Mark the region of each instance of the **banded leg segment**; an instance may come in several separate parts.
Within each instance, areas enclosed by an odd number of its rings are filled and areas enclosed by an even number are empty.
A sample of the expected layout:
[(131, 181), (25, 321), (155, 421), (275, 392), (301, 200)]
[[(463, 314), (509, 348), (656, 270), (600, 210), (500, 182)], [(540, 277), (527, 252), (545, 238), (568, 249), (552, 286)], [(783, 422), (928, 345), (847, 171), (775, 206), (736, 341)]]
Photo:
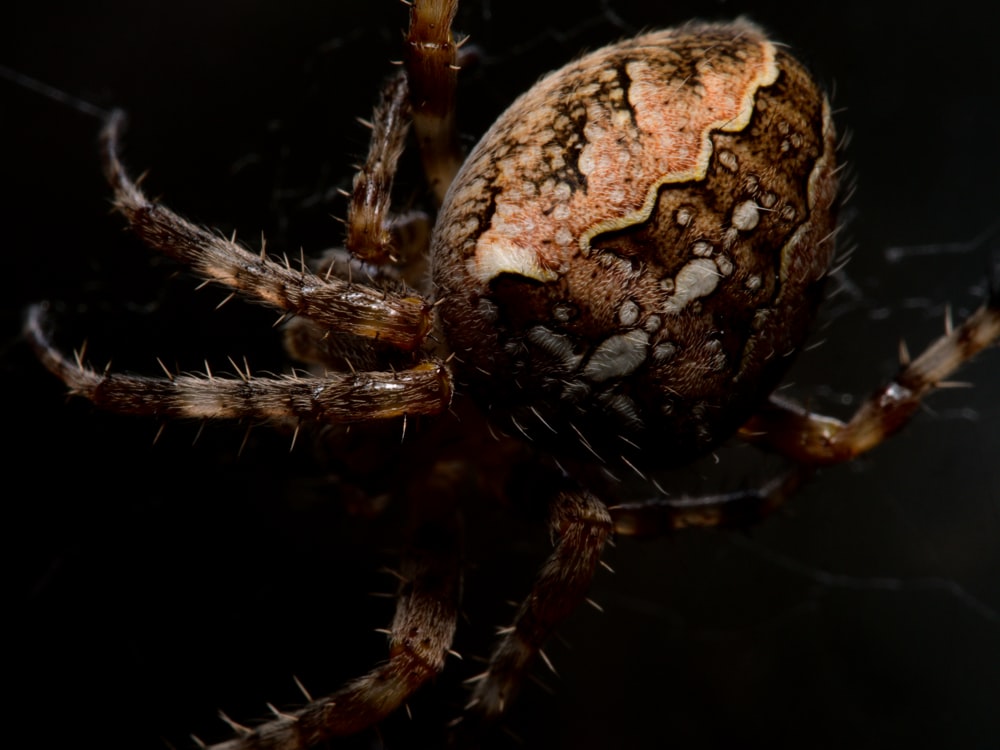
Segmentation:
[(418, 297), (356, 285), (342, 279), (321, 277), (304, 267), (297, 269), (250, 252), (241, 246), (194, 225), (160, 204), (150, 201), (128, 175), (119, 158), (119, 146), (124, 114), (115, 111), (102, 130), (101, 139), (105, 174), (114, 191), (115, 207), (125, 216), (134, 232), (151, 247), (191, 267), (195, 273), (207, 280), (219, 283), (251, 299), (262, 302), (291, 314), (307, 317), (328, 330), (351, 333), (386, 342), (405, 350), (416, 350), (432, 327), (432, 314), (428, 303)]
[(458, 65), (458, 45), (454, 43), (451, 26), (457, 7), (455, 0), (417, 0), (411, 4), (405, 71), (387, 82), (370, 124), (372, 132), (367, 158), (354, 180), (347, 225), (346, 247), (359, 259), (367, 263), (400, 265), (403, 276), (410, 284), (418, 285), (426, 270), (426, 253), (431, 221), (422, 212), (410, 212), (397, 216), (390, 215), (392, 185), (411, 121), (415, 128), (426, 180), (439, 204), (461, 163), (454, 112)]
[(214, 745), (209, 750), (306, 750), (333, 738), (357, 733), (382, 720), (398, 708), (422, 685), (442, 671), (454, 636), (457, 618), (460, 583), (459, 562), (460, 533), (455, 514), (449, 520), (435, 508), (435, 517), (426, 519), (418, 528), (403, 563), (395, 616), (390, 631), (390, 656), (387, 662), (330, 695), (312, 702), (299, 711), (281, 715), (275, 720), (259, 726), (230, 741)]
[(835, 464), (849, 460), (875, 447), (903, 427), (909, 420), (924, 398), (938, 387), (962, 365), (982, 350), (1000, 339), (1000, 285), (993, 289), (989, 302), (981, 307), (957, 328), (947, 325), (945, 334), (933, 343), (912, 362), (904, 355), (900, 372), (892, 381), (875, 392), (846, 423), (833, 418), (813, 413), (792, 402), (772, 396), (768, 404), (740, 429), (740, 436), (748, 441), (777, 452), (803, 465), (812, 466)]
[(426, 228), (420, 234), (429, 239), (429, 221), (425, 214), (413, 211), (397, 218), (390, 214), (392, 186), (398, 163), (403, 151), (411, 117), (410, 99), (406, 76), (400, 73), (387, 82), (370, 124), (372, 132), (367, 158), (354, 180), (347, 224), (346, 247), (355, 257), (364, 262), (380, 265), (387, 263), (401, 264), (413, 261), (415, 256), (425, 255), (426, 243), (416, 253), (409, 238), (412, 233), (411, 224), (422, 223)]
[(83, 365), (82, 360), (70, 361), (52, 344), (45, 333), (42, 307), (34, 306), (29, 311), (25, 327), (26, 337), (45, 366), (68, 385), (73, 394), (86, 397), (101, 408), (122, 413), (168, 417), (210, 419), (314, 420), (324, 422), (356, 422), (410, 415), (441, 413), (447, 408), (451, 393), (450, 375), (442, 363), (429, 363), (398, 372), (330, 373), (320, 377), (293, 377), (269, 378), (255, 377), (246, 372), (237, 377), (222, 377), (181, 375), (159, 378), (100, 373)]
[(500, 716), (509, 704), (528, 667), (556, 626), (572, 613), (584, 601), (605, 544), (612, 533), (611, 519), (605, 506), (597, 497), (586, 491), (575, 489), (563, 489), (555, 496), (550, 507), (549, 527), (553, 537), (557, 538), (556, 547), (542, 568), (529, 595), (521, 605), (512, 624), (503, 630), (501, 638), (491, 656), (487, 671), (478, 677), (467, 710), (478, 719), (491, 720)]
[(958, 327), (946, 326), (946, 333), (911, 362), (906, 357), (896, 378), (873, 394), (848, 422), (810, 412), (801, 406), (775, 396), (740, 429), (740, 437), (783, 455), (797, 463), (792, 471), (760, 488), (694, 498), (658, 499), (612, 506), (609, 510), (613, 519), (616, 533), (639, 536), (652, 536), (691, 526), (744, 527), (769, 515), (786, 502), (816, 467), (847, 461), (875, 447), (903, 427), (926, 397), (966, 362), (1000, 338), (1000, 290), (1000, 286), (992, 291), (990, 300)]
[(405, 62), (409, 82), (414, 124), (426, 176), (434, 194), (440, 204), (461, 163), (455, 118), (455, 106), (458, 65), (458, 47), (452, 35), (452, 23), (457, 11), (457, 0), (412, 0)]
[(615, 533), (628, 536), (653, 537), (690, 527), (744, 528), (769, 516), (786, 503), (812, 472), (808, 468), (797, 467), (790, 472), (769, 482), (760, 488), (693, 497), (667, 498), (659, 497), (648, 500), (620, 504), (609, 507)]

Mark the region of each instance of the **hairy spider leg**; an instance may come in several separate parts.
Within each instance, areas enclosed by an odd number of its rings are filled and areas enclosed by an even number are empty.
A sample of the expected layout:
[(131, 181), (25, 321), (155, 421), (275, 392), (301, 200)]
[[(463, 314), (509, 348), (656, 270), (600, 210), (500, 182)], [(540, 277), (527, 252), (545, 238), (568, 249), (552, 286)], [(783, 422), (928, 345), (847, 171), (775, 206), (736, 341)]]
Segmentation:
[(915, 360), (902, 350), (900, 370), (894, 379), (874, 392), (846, 423), (834, 418), (810, 412), (798, 404), (772, 395), (767, 404), (742, 427), (739, 434), (743, 439), (779, 453), (803, 465), (814, 466), (835, 464), (847, 461), (877, 446), (902, 428), (911, 418), (925, 397), (938, 388), (949, 385), (946, 379), (979, 352), (1000, 339), (1000, 279), (994, 279), (989, 299), (957, 328), (947, 319), (945, 334), (932, 343)]
[(416, 287), (426, 271), (426, 257), (429, 240), (429, 220), (425, 213), (414, 211), (397, 216), (390, 213), (392, 185), (404, 147), (412, 113), (407, 75), (401, 71), (387, 82), (369, 124), (371, 135), (367, 157), (354, 178), (347, 221), (346, 247), (359, 261), (380, 265), (392, 264), (406, 269), (409, 264), (417, 264), (418, 268), (406, 275), (408, 283)]
[(445, 470), (440, 465), (428, 474), (428, 484), (422, 484), (422, 502), (410, 504), (413, 517), (410, 539), (398, 576), (400, 581), (394, 618), (389, 631), (389, 659), (368, 673), (348, 683), (331, 695), (313, 700), (301, 710), (278, 714), (275, 719), (251, 729), (238, 730), (239, 736), (206, 749), (214, 750), (304, 750), (336, 737), (354, 734), (382, 720), (398, 709), (413, 692), (443, 669), (455, 632), (459, 602), (460, 576), (459, 566), (461, 537), (454, 495), (449, 489)]
[(459, 68), (458, 50), (461, 44), (455, 42), (452, 32), (452, 23), (457, 11), (458, 0), (414, 0), (411, 5), (409, 31), (407, 36), (405, 65), (408, 74), (414, 126), (428, 183), (437, 200), (441, 202), (462, 162), (462, 157), (457, 136), (455, 109), (457, 75)]
[(248, 371), (238, 371), (238, 376), (190, 375), (170, 375), (160, 378), (99, 372), (85, 365), (80, 358), (71, 361), (55, 347), (45, 331), (44, 305), (29, 307), (24, 334), (43, 364), (69, 387), (72, 394), (87, 398), (100, 408), (118, 413), (173, 418), (211, 419), (250, 419), (297, 423), (301, 420), (325, 422), (358, 422), (420, 414), (436, 414), (446, 408), (449, 398), (449, 378), (442, 365), (433, 363), (422, 364), (408, 370), (392, 372), (328, 373), (322, 376), (255, 377)]
[(475, 685), (466, 707), (468, 723), (472, 725), (497, 719), (509, 706), (522, 679), (554, 629), (574, 611), (585, 599), (605, 545), (612, 533), (612, 521), (605, 504), (595, 495), (574, 485), (555, 488), (550, 500), (548, 526), (556, 546), (540, 570), (529, 594), (520, 605), (511, 624), (503, 629), (491, 655), (487, 670), (471, 680)]
[(280, 263), (265, 256), (252, 253), (240, 245), (192, 224), (161, 204), (149, 201), (124, 168), (119, 157), (120, 137), (125, 115), (116, 110), (102, 129), (101, 142), (105, 174), (114, 191), (115, 208), (123, 214), (138, 237), (151, 247), (189, 266), (197, 275), (289, 314), (305, 317), (331, 331), (351, 333), (384, 342), (405, 350), (415, 350), (420, 346), (432, 326), (430, 305), (419, 297), (371, 288), (335, 278), (323, 278), (304, 267), (294, 270), (289, 262)]
[(460, 65), (459, 44), (454, 41), (451, 27), (457, 8), (457, 0), (418, 0), (411, 4), (409, 29), (406, 41), (405, 69), (387, 82), (369, 125), (372, 132), (367, 157), (354, 179), (347, 222), (346, 246), (359, 260), (380, 265), (391, 263), (400, 269), (402, 276), (409, 285), (420, 289), (427, 281), (427, 256), (431, 223), (426, 214), (420, 211), (389, 214), (393, 181), (411, 122), (415, 130), (427, 185), (439, 205), (462, 162), (455, 120), (455, 92)]
[[(44, 331), (43, 308), (35, 305), (29, 312), (25, 334), (45, 365), (78, 393), (104, 408), (125, 413), (209, 419), (261, 418), (278, 421), (309, 419), (324, 421), (357, 421), (397, 417), (408, 414), (436, 414), (446, 409), (451, 399), (451, 375), (443, 363), (430, 361), (402, 371), (326, 374), (317, 378), (282, 377), (266, 378), (252, 376), (248, 369), (234, 377), (171, 375), (165, 378), (125, 376), (91, 370), (81, 360), (71, 361), (56, 350)], [(333, 278), (323, 278), (304, 267), (296, 270), (197, 227), (160, 204), (149, 201), (123, 167), (118, 152), (124, 114), (115, 111), (104, 127), (101, 138), (105, 174), (114, 191), (115, 205), (138, 236), (150, 246), (191, 267), (200, 276), (291, 314), (305, 317), (325, 330), (371, 338), (406, 351), (420, 346), (432, 326), (430, 305), (423, 299)]]
[(725, 493), (695, 496), (667, 497), (660, 495), (653, 498), (616, 504), (608, 508), (616, 533), (624, 536), (647, 537), (661, 536), (680, 529), (696, 527), (716, 527), (742, 529), (770, 515), (781, 507), (790, 499), (813, 471), (805, 467), (796, 467), (790, 471), (758, 488), (748, 488)]
[(1000, 283), (995, 280), (989, 299), (956, 328), (947, 321), (945, 334), (933, 342), (914, 360), (903, 354), (899, 372), (891, 381), (874, 392), (847, 422), (812, 412), (795, 403), (772, 394), (764, 406), (741, 427), (739, 435), (742, 439), (788, 458), (797, 464), (791, 471), (759, 488), (698, 497), (658, 498), (616, 505), (609, 508), (617, 534), (635, 536), (652, 536), (691, 526), (744, 527), (762, 519), (782, 506), (817, 467), (846, 462), (874, 448), (905, 426), (925, 398), (937, 389), (948, 385), (946, 379), (978, 353), (1000, 339)]

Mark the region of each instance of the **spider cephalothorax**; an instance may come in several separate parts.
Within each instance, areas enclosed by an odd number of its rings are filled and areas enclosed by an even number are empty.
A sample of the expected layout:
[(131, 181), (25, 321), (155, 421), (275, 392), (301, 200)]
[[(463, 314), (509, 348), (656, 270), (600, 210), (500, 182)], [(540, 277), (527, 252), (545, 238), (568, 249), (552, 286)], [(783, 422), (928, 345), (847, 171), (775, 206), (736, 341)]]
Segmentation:
[[(384, 718), (445, 665), (459, 612), (458, 508), (490, 492), (530, 490), (531, 500), (546, 506), (556, 546), (474, 684), (465, 717), (500, 716), (548, 635), (584, 598), (608, 536), (744, 521), (781, 503), (796, 482), (778, 480), (764, 489), (697, 499), (611, 505), (611, 483), (589, 467), (636, 473), (701, 455), (735, 432), (806, 467), (850, 459), (896, 431), (937, 383), (1000, 336), (1000, 294), (910, 362), (846, 423), (813, 414), (770, 394), (809, 326), (833, 252), (836, 177), (834, 133), (825, 96), (800, 65), (749, 22), (688, 25), (611, 45), (548, 75), (510, 107), (462, 163), (454, 126), (454, 88), (460, 57), (450, 30), (455, 0), (413, 3), (404, 72), (389, 81), (374, 115), (370, 152), (355, 181), (345, 246), (309, 269), (273, 259), (193, 225), (143, 193), (119, 161), (122, 116), (112, 116), (103, 132), (104, 166), (118, 210), (147, 244), (191, 267), (196, 275), (281, 311), (291, 355), (312, 369), (281, 376), (254, 376), (246, 366), (233, 377), (172, 374), (157, 378), (98, 372), (65, 356), (46, 337), (41, 305), (31, 309), (25, 331), (43, 363), (77, 393), (110, 410), (168, 418), (239, 419), (337, 427), (397, 421), (407, 428), (363, 433), (387, 445), (375, 467), (392, 496), (409, 504), (413, 520), (386, 662), (336, 692), (223, 743), (230, 748), (299, 748), (363, 729)], [(429, 248), (420, 243), (422, 216), (389, 214), (392, 179), (412, 121), (438, 215)]]

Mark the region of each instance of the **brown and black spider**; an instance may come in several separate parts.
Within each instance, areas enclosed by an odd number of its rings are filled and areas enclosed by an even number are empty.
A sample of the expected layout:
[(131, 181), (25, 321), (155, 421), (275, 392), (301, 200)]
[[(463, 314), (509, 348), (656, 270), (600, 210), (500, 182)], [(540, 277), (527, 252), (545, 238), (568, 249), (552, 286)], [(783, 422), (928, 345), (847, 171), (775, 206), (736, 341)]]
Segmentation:
[[(434, 460), (439, 460), (442, 454), (436, 451), (450, 439), (450, 427), (428, 427), (418, 424), (413, 424), (414, 420), (410, 420), (408, 427), (407, 443), (412, 445), (411, 441), (416, 441), (418, 445), (423, 443), (420, 452), (429, 445), (435, 449)], [(364, 350), (358, 351), (352, 348), (348, 349), (341, 341), (336, 348), (325, 352), (321, 352), (317, 355), (319, 359), (329, 364), (335, 361), (339, 364), (343, 361), (355, 365), (359, 361), (364, 361), (365, 356), (371, 356), (377, 361), (384, 357), (391, 365), (400, 366), (393, 351), (378, 352), (370, 353)], [(53, 368), (59, 370), (66, 379), (71, 380), (75, 377), (80, 378), (80, 371), (71, 365), (64, 362), (60, 363), (55, 352), (46, 346), (40, 331), (37, 326), (32, 329), (35, 341), (43, 351), (43, 357), (47, 357)], [(113, 181), (117, 181), (119, 189), (119, 196), (125, 195), (131, 191), (127, 177), (115, 165), (114, 159), (109, 159)], [(408, 471), (406, 475), (408, 484), (412, 483), (413, 491), (422, 498), (430, 497), (436, 495), (421, 484), (422, 480), (413, 478), (419, 476), (415, 471)], [(310, 335), (309, 330), (300, 328), (298, 332), (304, 336), (298, 340), (305, 343), (304, 347), (300, 342), (298, 350), (301, 354), (306, 348), (313, 352), (317, 347), (317, 342), (323, 343), (323, 339)], [(544, 477), (550, 476), (553, 482), (557, 484), (564, 480), (559, 472), (551, 472), (551, 468), (542, 463), (537, 465), (535, 469), (543, 479), (539, 484), (545, 484)], [(628, 467), (633, 466), (641, 472), (645, 468), (639, 465), (642, 456), (636, 457), (625, 454), (623, 462), (625, 473), (629, 471)], [(439, 370), (435, 370), (433, 374), (436, 379), (441, 373), (452, 372), (457, 365), (444, 359), (444, 363)], [(471, 429), (469, 422), (476, 417), (466, 414), (461, 433), (463, 439), (467, 438)], [(581, 499), (588, 497), (584, 492), (570, 484), (571, 489), (566, 497)], [(474, 445), (462, 445), (460, 451), (456, 454), (459, 460), (465, 461), (468, 457), (467, 451), (471, 448), (477, 450)], [(546, 352), (559, 349), (558, 342), (555, 343), (550, 339), (544, 342)], [(238, 390), (245, 389), (245, 382), (234, 380), (227, 386)], [(519, 443), (510, 443), (509, 450), (516, 454), (521, 454), (523, 450)], [(440, 541), (436, 538), (434, 544), (429, 546), (428, 555), (432, 550), (435, 554), (441, 550)], [(399, 456), (400, 461), (415, 461), (421, 463), (425, 460), (422, 454), (416, 458)], [(567, 465), (578, 460), (577, 456), (568, 455), (563, 458), (562, 465)], [(362, 396), (359, 402), (363, 407), (373, 403), (371, 399)], [(596, 446), (597, 440), (593, 438), (587, 440), (587, 451)], [(108, 143), (113, 145), (115, 136), (113, 129), (108, 134)], [(623, 312), (619, 311), (619, 317), (626, 317), (631, 316), (631, 308)], [(139, 385), (135, 392), (145, 393), (148, 389), (146, 385)], [(506, 441), (498, 441), (493, 448), (499, 452), (499, 446), (507, 445)], [(392, 429), (394, 440), (398, 440), (400, 433), (400, 429)], [(548, 414), (542, 421), (547, 428), (552, 420)], [(556, 425), (560, 434), (564, 434), (567, 430), (565, 426)], [(344, 414), (353, 418), (358, 413), (352, 408), (349, 412)], [(544, 337), (545, 333), (532, 329), (536, 338), (540, 335)], [(398, 377), (394, 375), (389, 378), (389, 382), (394, 383), (398, 382)], [(382, 293), (389, 299), (393, 298), (391, 290)], [(198, 242), (208, 238), (208, 234), (201, 234)], [(601, 453), (603, 459), (604, 453), (598, 445), (594, 452)], [(411, 407), (404, 410), (411, 414), (417, 411)], [(620, 530), (625, 530), (624, 523), (620, 516)], [(439, 518), (434, 517), (434, 526), (438, 527)], [(588, 478), (588, 481), (600, 482), (599, 478)], [(167, 383), (163, 380), (158, 387), (167, 387)], [(434, 437), (428, 437), (428, 434), (433, 435), (435, 430), (441, 431)], [(986, 324), (976, 326), (980, 330), (985, 330)], [(493, 481), (486, 483), (491, 487), (498, 485)], [(297, 269), (294, 274), (301, 279), (301, 273)], [(459, 397), (463, 394), (461, 389), (455, 389)], [(570, 431), (577, 425), (567, 423)], [(460, 404), (456, 404), (454, 408), (458, 410), (463, 408)], [(592, 503), (591, 507), (598, 509), (598, 503)], [(101, 380), (101, 376), (95, 376), (94, 382)], [(208, 386), (208, 390), (215, 390), (215, 385)], [(136, 198), (134, 203), (141, 204), (141, 199)], [(438, 477), (436, 472), (431, 475), (433, 480)], [(386, 328), (379, 326), (380, 335)], [(429, 512), (434, 515), (437, 511), (432, 508)], [(420, 396), (421, 403), (428, 399)], [(232, 251), (228, 249), (223, 252), (228, 254)], [(421, 316), (417, 315), (415, 319), (422, 320)], [(405, 453), (404, 449), (399, 449), (399, 453)], [(408, 466), (412, 468), (412, 464), (403, 464)], [(342, 297), (338, 291), (337, 297)], [(502, 456), (503, 461), (508, 457)], [(518, 415), (514, 414), (515, 421)], [(515, 432), (516, 428), (509, 431)], [(242, 363), (238, 369), (242, 369)], [(393, 447), (392, 452), (397, 451)], [(449, 483), (452, 478), (448, 477)], [(435, 406), (435, 410), (440, 408)]]

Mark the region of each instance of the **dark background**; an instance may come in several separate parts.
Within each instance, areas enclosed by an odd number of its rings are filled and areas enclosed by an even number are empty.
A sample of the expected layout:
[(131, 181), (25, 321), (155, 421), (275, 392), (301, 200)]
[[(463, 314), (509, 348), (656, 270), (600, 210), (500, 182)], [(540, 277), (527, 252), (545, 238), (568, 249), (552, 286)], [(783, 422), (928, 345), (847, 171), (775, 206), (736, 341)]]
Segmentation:
[[(53, 300), (56, 338), (67, 351), (87, 338), (93, 362), (156, 375), (155, 355), (185, 370), (247, 354), (256, 370), (281, 368), (281, 350), (270, 312), (234, 303), (214, 313), (222, 292), (194, 292), (194, 282), (139, 246), (110, 214), (95, 143), (98, 121), (68, 104), (0, 79), (4, 253), (0, 359), (5, 415), (3, 527), (11, 574), (3, 652), (15, 704), (6, 703), (8, 727), (28, 731), (33, 746), (186, 747), (190, 731), (213, 741), (227, 736), (216, 709), (248, 722), (265, 713), (264, 702), (295, 703), (294, 674), (315, 693), (329, 691), (382, 657), (391, 604), (366, 594), (390, 589), (399, 520), (392, 511), (370, 520), (347, 512), (304, 447), (288, 453), (288, 438), (258, 429), (239, 458), (243, 428), (211, 425), (192, 448), (196, 426), (170, 426), (154, 447), (155, 423), (98, 413), (84, 401), (65, 402), (63, 387), (34, 361), (18, 334), (23, 308), (33, 300)], [(782, 514), (744, 533), (689, 533), (654, 541), (618, 540), (592, 590), (606, 612), (580, 611), (548, 649), (561, 677), (537, 672), (553, 693), (528, 684), (505, 725), (527, 747), (923, 747), (988, 748), (1000, 740), (1000, 357), (995, 349), (961, 372), (975, 387), (938, 393), (905, 433), (855, 464), (822, 472)], [(857, 189), (847, 206), (845, 244), (858, 248), (808, 352), (794, 371), (794, 393), (839, 416), (893, 371), (900, 337), (915, 351), (941, 331), (945, 302), (964, 315), (980, 301), (991, 253), (1000, 253), (1000, 150), (996, 145), (1000, 72), (992, 19), (975, 3), (862, 3), (672, 2), (653, 12), (647, 2), (507, 2), (465, 3), (458, 24), (483, 50), (482, 64), (464, 76), (462, 130), (471, 139), (536, 77), (582, 51), (646, 28), (665, 26), (693, 17), (751, 16), (795, 49), (832, 92)], [(330, 195), (347, 184), (367, 142), (354, 117), (368, 117), (379, 83), (398, 56), (407, 13), (399, 3), (231, 2), (42, 2), (10, 9), (0, 35), (0, 64), (102, 107), (121, 106), (131, 115), (125, 158), (137, 171), (149, 168), (148, 191), (200, 222), (256, 240), (263, 229), (274, 250), (315, 251), (340, 241), (344, 202)], [(475, 673), (493, 627), (510, 617), (502, 601), (521, 597), (548, 547), (542, 529), (499, 508), (470, 512), (470, 574), (457, 648), (467, 656), (411, 702), (415, 720), (400, 715), (344, 745), (394, 748), (435, 741), (462, 701), (461, 680)], [(705, 470), (704, 488), (741, 486), (746, 481), (736, 458)], [(500, 731), (494, 745), (517, 746)]]

